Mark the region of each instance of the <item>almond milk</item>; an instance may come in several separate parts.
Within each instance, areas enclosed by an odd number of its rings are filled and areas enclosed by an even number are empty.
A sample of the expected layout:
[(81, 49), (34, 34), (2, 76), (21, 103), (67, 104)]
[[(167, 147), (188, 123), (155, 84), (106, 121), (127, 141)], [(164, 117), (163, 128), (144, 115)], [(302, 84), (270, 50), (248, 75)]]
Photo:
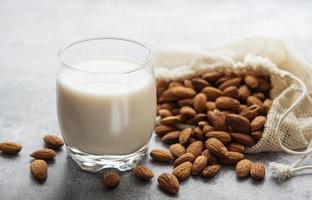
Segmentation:
[[(132, 153), (138, 150), (147, 144), (154, 126), (154, 122), (156, 114), (156, 101), (155, 82), (151, 73), (144, 68), (139, 69), (137, 64), (129, 61), (111, 58), (99, 58), (95, 59), (84, 60), (70, 64), (71, 67), (79, 69), (80, 71), (75, 71), (71, 69), (65, 69), (59, 73), (57, 80), (57, 91), (58, 113), (60, 128), (66, 143), (69, 147), (73, 147), (85, 153), (100, 155), (124, 155)], [(96, 72), (103, 72), (103, 74), (91, 75), (84, 75), (81, 71)], [(131, 68), (133, 69), (131, 73), (123, 73)], [(118, 75), (118, 71), (125, 74)]]

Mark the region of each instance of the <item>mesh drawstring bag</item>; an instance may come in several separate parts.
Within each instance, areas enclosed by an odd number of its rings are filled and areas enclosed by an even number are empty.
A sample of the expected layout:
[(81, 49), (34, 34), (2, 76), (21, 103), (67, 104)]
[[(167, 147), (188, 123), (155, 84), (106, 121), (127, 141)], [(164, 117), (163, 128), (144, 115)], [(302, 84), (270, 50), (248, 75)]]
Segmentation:
[[(229, 70), (238, 73), (250, 70), (271, 76), (272, 89), (270, 95), (273, 100), (272, 106), (268, 114), (262, 137), (256, 145), (246, 149), (246, 153), (271, 152), (284, 151), (288, 153), (301, 155), (300, 159), (292, 165), (273, 163), (270, 166), (274, 175), (280, 178), (290, 177), (295, 172), (304, 169), (312, 168), (312, 166), (306, 165), (300, 165), (302, 162), (312, 150), (312, 101), (309, 93), (312, 88), (312, 68), (302, 59), (286, 47), (284, 43), (279, 40), (263, 37), (254, 37), (230, 43), (218, 48), (198, 47), (169, 47), (160, 49), (155, 56), (154, 63), (156, 78), (159, 80), (174, 80), (188, 78), (195, 75), (199, 75), (211, 70), (224, 71)], [(305, 151), (294, 151), (305, 148)]]

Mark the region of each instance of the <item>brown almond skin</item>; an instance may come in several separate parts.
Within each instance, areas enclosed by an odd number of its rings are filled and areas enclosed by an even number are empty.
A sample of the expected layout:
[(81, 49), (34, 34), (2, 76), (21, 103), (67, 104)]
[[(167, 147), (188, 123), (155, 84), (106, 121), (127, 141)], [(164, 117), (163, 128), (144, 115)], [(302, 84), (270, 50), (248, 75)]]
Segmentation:
[(202, 93), (200, 93), (196, 95), (194, 99), (194, 109), (195, 109), (197, 113), (202, 113), (206, 111), (206, 107), (207, 99), (206, 95)]
[(172, 193), (170, 194), (175, 194), (179, 191), (180, 185), (178, 179), (173, 175), (169, 173), (164, 173), (160, 175), (157, 180), (160, 187), (167, 192)]
[(180, 111), (180, 114), (190, 118), (196, 116), (197, 113), (196, 112), (192, 107), (188, 106), (184, 106), (180, 109), (179, 113)]
[(208, 86), (210, 85), (206, 80), (199, 78), (193, 78), (191, 81), (191, 83), (196, 92), (200, 92), (203, 88)]
[(256, 162), (258, 163), (253, 163), (251, 166), (250, 170), (250, 174), (254, 179), (259, 181), (263, 179), (265, 176), (265, 167), (263, 163), (261, 162)]
[(232, 78), (222, 83), (219, 87), (220, 90), (222, 91), (228, 87), (233, 86), (234, 86), (238, 87), (241, 83), (242, 79), (239, 77), (235, 77), (237, 78)]
[(114, 188), (118, 186), (120, 181), (120, 177), (118, 173), (114, 171), (109, 171), (105, 173), (103, 177), (103, 182), (106, 186), (110, 188)]
[(216, 109), (216, 106), (214, 102), (210, 101), (206, 103), (206, 110), (208, 111), (212, 111)]
[(175, 143), (178, 142), (179, 138), (181, 132), (179, 131), (174, 131), (167, 133), (161, 138), (162, 142), (169, 144)]
[(214, 155), (207, 149), (204, 150), (204, 152), (203, 150), (201, 155), (205, 156), (207, 159), (207, 165), (211, 165), (219, 163), (218, 162), (218, 158)]
[(189, 162), (193, 163), (194, 159), (195, 161), (195, 156), (193, 154), (189, 153), (186, 153), (184, 154), (179, 157), (174, 161), (173, 166), (175, 167), (179, 165), (180, 165), (185, 162)]
[(259, 79), (259, 85), (257, 89), (257, 91), (267, 93), (265, 92), (269, 92), (272, 87), (272, 85), (267, 82), (267, 81), (263, 79)]
[(239, 86), (238, 93), (239, 99), (243, 101), (246, 101), (249, 96), (251, 96), (252, 92), (248, 87), (249, 86), (243, 85), (240, 87)]
[(196, 127), (193, 131), (193, 133), (194, 131), (193, 136), (195, 139), (204, 141), (205, 139), (204, 132), (200, 129), (202, 128)]
[(225, 119), (225, 115), (219, 111), (215, 110), (213, 111), (208, 111), (208, 117), (209, 121), (213, 126), (215, 131), (228, 131), (228, 126), (226, 124)]
[(262, 102), (261, 100), (254, 96), (249, 96), (247, 99), (247, 105), (251, 106), (252, 105), (257, 105), (262, 108), (263, 103)]
[(255, 131), (257, 132), (252, 132), (251, 135), (253, 138), (254, 139), (257, 141), (258, 141), (262, 138), (263, 132), (261, 131)]
[(230, 143), (230, 144), (226, 146), (229, 152), (230, 151), (242, 153), (244, 153), (245, 148), (244, 145), (236, 143)]
[(192, 86), (192, 81), (187, 79), (183, 81), (184, 86), (188, 88), (194, 89), (193, 84)]
[(195, 125), (199, 122), (205, 120), (207, 117), (207, 115), (203, 113), (200, 113), (198, 114), (194, 117), (190, 119), (186, 122), (188, 125)]
[(169, 148), (169, 149), (171, 153), (174, 157), (179, 157), (184, 154), (185, 154), (186, 150), (184, 146), (178, 143), (174, 144), (172, 144)]
[(221, 158), (220, 161), (220, 163), (228, 165), (234, 165), (239, 161), (244, 159), (244, 154), (237, 152), (233, 152), (229, 151), (228, 154), (229, 155), (225, 158)]
[(46, 149), (41, 149), (36, 151), (31, 154), (31, 158), (32, 157), (37, 159), (48, 160), (52, 159), (56, 157), (56, 152), (54, 150), (45, 148)]
[(199, 123), (197, 124), (199, 128), (204, 129), (202, 128), (206, 126), (210, 124), (206, 121), (199, 121), (201, 122), (197, 122)]
[(196, 158), (197, 157), (202, 153), (203, 147), (204, 146), (202, 141), (196, 141), (194, 142), (187, 147), (186, 152), (193, 154)]
[(161, 137), (162, 136), (169, 132), (175, 131), (175, 128), (173, 127), (168, 126), (164, 125), (159, 125), (155, 127), (154, 130), (155, 134), (156, 134)]
[(160, 120), (160, 122), (161, 124), (169, 126), (173, 126), (179, 123), (180, 122), (180, 118), (176, 116), (171, 116), (163, 118)]
[(15, 155), (19, 153), (22, 149), (22, 145), (19, 144), (11, 141), (8, 141), (0, 143), (0, 151), (2, 151), (2, 153), (10, 155)]
[(266, 96), (261, 92), (257, 92), (252, 95), (253, 96), (254, 96), (261, 100), (261, 101), (265, 100)]
[(240, 102), (237, 100), (233, 98), (224, 96), (222, 96), (217, 98), (215, 104), (216, 102), (216, 106), (218, 109), (225, 110), (239, 110)]
[(205, 145), (208, 150), (218, 157), (226, 157), (228, 156), (228, 152), (226, 148), (221, 141), (215, 138), (210, 138), (206, 140)]
[(207, 157), (206, 157), (202, 155), (201, 155), (197, 157), (194, 161), (192, 168), (192, 175), (197, 175), (201, 174), (202, 171), (206, 168), (207, 164)]
[(186, 128), (184, 129), (183, 129), (179, 136), (179, 143), (183, 145), (187, 144), (187, 143), (189, 139), (192, 134), (192, 129), (190, 128)]
[(206, 87), (202, 89), (201, 93), (205, 94), (207, 98), (207, 101), (215, 101), (218, 97), (222, 96), (222, 92), (218, 89), (213, 87)]
[(246, 76), (245, 76), (244, 80), (247, 86), (249, 86), (249, 87), (254, 89), (258, 87), (260, 83), (257, 77), (252, 75), (248, 75)]
[(232, 140), (233, 140), (248, 147), (250, 147), (256, 144), (256, 142), (252, 137), (252, 136), (246, 134), (240, 133), (230, 133), (230, 134), (232, 138)]
[(41, 181), (45, 180), (47, 176), (48, 171), (48, 167), (47, 163), (43, 160), (35, 160), (31, 162), (30, 166), (30, 170), (33, 177), (38, 180)]
[(182, 181), (186, 179), (191, 175), (192, 169), (192, 163), (188, 161), (186, 162), (185, 162), (181, 164), (174, 168), (173, 172), (172, 173), (173, 175), (177, 177), (179, 181)]
[(139, 166), (136, 166), (133, 170), (134, 175), (140, 179), (147, 181), (153, 178), (154, 176), (154, 174), (152, 170), (142, 165), (137, 165)]
[(48, 148), (54, 149), (58, 149), (62, 147), (64, 145), (64, 141), (58, 136), (54, 135), (45, 135), (43, 139)]
[(168, 109), (166, 110), (172, 111), (172, 110), (177, 108), (177, 107), (176, 103), (172, 102), (165, 102), (167, 103), (162, 103), (160, 107), (160, 109)]
[(213, 178), (220, 170), (221, 166), (217, 164), (215, 164), (213, 165), (208, 166), (202, 171), (201, 175), (206, 178)]
[(154, 149), (150, 152), (150, 156), (151, 156), (153, 160), (163, 162), (169, 162), (173, 160), (174, 160), (174, 158), (170, 152), (166, 150), (158, 149)]
[(166, 109), (160, 109), (159, 111), (158, 109), (158, 114), (161, 118), (165, 118), (171, 116), (172, 116), (172, 115), (171, 111), (170, 111)]
[(173, 95), (179, 98), (190, 98), (195, 96), (196, 94), (196, 93), (193, 89), (185, 87), (179, 86), (175, 87), (173, 87), (172, 90)]
[(257, 116), (251, 123), (251, 129), (253, 132), (258, 131), (263, 129), (266, 122), (266, 117), (264, 116)]
[(272, 106), (273, 101), (270, 99), (266, 99), (263, 103), (262, 111), (264, 114), (268, 114), (268, 113)]
[(177, 96), (173, 94), (173, 88), (170, 88), (168, 89), (163, 92), (158, 100), (160, 102), (166, 102), (175, 101), (179, 99), (179, 97), (177, 97)]
[(203, 128), (203, 132), (206, 133), (212, 131), (214, 131), (214, 127), (209, 125), (205, 125)]
[(236, 171), (237, 177), (244, 178), (249, 176), (252, 163), (251, 161), (247, 159), (242, 159), (244, 160), (239, 161), (236, 166)]
[(229, 114), (225, 117), (225, 121), (228, 126), (232, 128), (233, 131), (238, 132), (249, 134), (251, 131), (251, 125), (248, 119), (240, 115), (234, 114)]
[(178, 103), (179, 107), (188, 106), (190, 107), (193, 106), (194, 98), (185, 98), (187, 99), (182, 99), (178, 101)]
[(261, 111), (261, 107), (257, 106), (259, 105), (253, 104), (255, 105), (252, 105), (242, 110), (239, 114), (240, 115), (248, 119), (248, 120), (252, 120), (259, 115)]
[(224, 72), (219, 72), (211, 71), (213, 72), (208, 72), (202, 75), (202, 78), (206, 80), (206, 81), (213, 82), (217, 81), (219, 79), (224, 76)]
[(208, 132), (205, 134), (206, 138), (216, 138), (218, 139), (225, 145), (231, 142), (231, 137), (229, 133), (228, 132), (220, 131), (212, 131)]
[(239, 93), (237, 87), (233, 86), (229, 86), (231, 87), (227, 87), (222, 93), (223, 96), (227, 96), (235, 99), (238, 99), (239, 95)]

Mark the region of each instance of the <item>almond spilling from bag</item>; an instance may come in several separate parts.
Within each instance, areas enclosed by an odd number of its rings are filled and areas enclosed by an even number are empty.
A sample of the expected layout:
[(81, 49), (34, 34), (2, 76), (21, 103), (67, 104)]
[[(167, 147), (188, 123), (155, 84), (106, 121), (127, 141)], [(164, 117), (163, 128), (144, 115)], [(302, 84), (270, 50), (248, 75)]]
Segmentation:
[(6, 142), (4, 142), (0, 143), (0, 151), (5, 154), (11, 155), (15, 155), (19, 153), (22, 149), (22, 145), (19, 144), (14, 142), (8, 141)]
[(215, 155), (222, 158), (222, 157), (226, 157), (228, 156), (228, 152), (226, 148), (221, 141), (215, 138), (212, 138), (208, 139), (205, 143), (206, 148), (210, 151)]
[(143, 180), (147, 181), (153, 178), (154, 176), (154, 175), (153, 171), (146, 167), (142, 165), (140, 165), (136, 166), (133, 170), (133, 174), (134, 172), (135, 176)]
[(46, 179), (48, 171), (48, 167), (47, 163), (43, 160), (35, 160), (31, 162), (30, 167), (31, 175), (32, 173), (33, 177), (40, 181), (42, 181)]
[(160, 175), (157, 180), (160, 187), (164, 190), (172, 194), (176, 194), (179, 190), (180, 189), (180, 185), (178, 179), (173, 175), (169, 173), (164, 173)]
[(251, 125), (248, 119), (240, 115), (234, 114), (228, 114), (225, 119), (227, 125), (231, 127), (233, 131), (238, 132), (249, 134), (251, 131)]

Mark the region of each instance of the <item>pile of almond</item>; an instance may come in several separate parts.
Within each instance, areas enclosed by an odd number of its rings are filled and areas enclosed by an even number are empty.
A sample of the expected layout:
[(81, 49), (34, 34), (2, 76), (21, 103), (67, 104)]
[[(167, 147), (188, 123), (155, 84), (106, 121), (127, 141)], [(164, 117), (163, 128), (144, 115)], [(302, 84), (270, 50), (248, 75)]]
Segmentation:
[(265, 168), (262, 162), (254, 163), (244, 158), (244, 151), (246, 147), (250, 147), (254, 145), (261, 139), (268, 112), (272, 104), (269, 94), (272, 87), (269, 76), (256, 73), (252, 71), (241, 73), (211, 71), (204, 74), (183, 80), (173, 81), (157, 81), (157, 109), (160, 120), (160, 124), (155, 127), (155, 133), (161, 138), (162, 142), (170, 145), (169, 150), (155, 149), (151, 151), (150, 156), (157, 161), (173, 163), (174, 168), (171, 174), (165, 173), (158, 177), (158, 181), (161, 187), (168, 192), (173, 193), (178, 192), (179, 188), (178, 184), (192, 175), (199, 175), (210, 178), (216, 175), (220, 169), (222, 165), (232, 165), (236, 166), (237, 177), (246, 177), (250, 175), (257, 180), (263, 179), (265, 175)]

